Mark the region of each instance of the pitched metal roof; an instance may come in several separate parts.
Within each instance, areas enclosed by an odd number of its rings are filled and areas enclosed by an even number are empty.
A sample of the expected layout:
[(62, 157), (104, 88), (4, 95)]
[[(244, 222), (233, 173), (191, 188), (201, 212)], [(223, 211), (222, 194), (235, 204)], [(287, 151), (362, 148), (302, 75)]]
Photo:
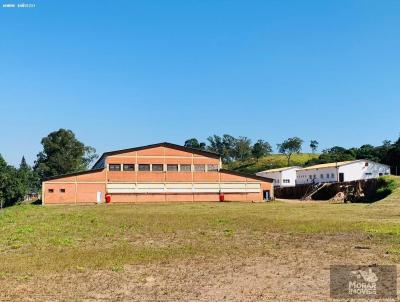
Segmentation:
[(251, 174), (235, 171), (223, 169), (220, 169), (219, 172), (220, 172), (233, 175), (245, 177), (258, 180), (269, 182), (273, 183), (273, 179), (271, 178), (260, 176), (252, 174)]
[[(302, 168), (301, 170), (309, 170), (318, 169), (329, 168), (333, 168), (342, 166), (358, 162), (363, 161), (376, 163), (378, 163), (373, 161), (365, 159), (359, 159), (357, 160), (345, 161), (329, 163), (315, 165), (307, 167)], [(387, 166), (387, 165), (379, 163), (378, 164)]]
[(219, 154), (214, 152), (197, 149), (183, 146), (166, 142), (162, 142), (162, 143), (153, 144), (137, 147), (131, 148), (112, 151), (107, 152), (103, 153), (93, 166), (93, 168), (104, 158), (108, 156), (113, 155), (122, 154), (128, 152), (132, 152), (151, 148), (160, 147), (166, 147), (174, 149), (188, 152), (201, 155), (208, 156), (206, 157), (220, 158)]
[(284, 167), (272, 169), (267, 170), (258, 172), (258, 173), (269, 172), (281, 172), (286, 170), (295, 169), (302, 169), (302, 167), (298, 166), (292, 166), (290, 167)]
[(105, 169), (103, 168), (96, 168), (98, 169), (94, 169), (82, 171), (70, 173), (64, 174), (59, 175), (47, 178), (46, 178), (42, 181), (47, 181), (56, 179), (66, 177), (77, 176), (81, 175), (88, 174), (101, 171)]

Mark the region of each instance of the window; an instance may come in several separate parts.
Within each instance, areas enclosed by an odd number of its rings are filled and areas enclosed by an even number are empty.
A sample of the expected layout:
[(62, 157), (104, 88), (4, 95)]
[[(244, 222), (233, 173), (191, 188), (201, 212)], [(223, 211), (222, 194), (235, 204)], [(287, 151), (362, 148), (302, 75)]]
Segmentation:
[(314, 173), (313, 178), (316, 179), (316, 175)]
[(369, 166), (369, 163), (367, 161), (365, 164), (365, 167)]
[(366, 176), (372, 176), (372, 173), (365, 173)]
[(309, 178), (312, 179), (312, 175), (309, 175)]
[(216, 164), (208, 164), (207, 166), (207, 170), (210, 171), (218, 171), (218, 165)]
[(60, 191), (59, 189), (60, 193), (65, 193), (67, 191), (64, 189), (60, 189)]
[(201, 172), (201, 171), (205, 171), (205, 165), (203, 164), (195, 164), (194, 167), (194, 171)]
[(123, 167), (123, 171), (135, 171), (135, 165), (133, 164), (124, 164)]
[(180, 167), (180, 171), (183, 172), (190, 172), (191, 170), (191, 165), (189, 164), (181, 164)]
[(109, 171), (121, 171), (121, 164), (109, 164)]
[(54, 189), (48, 189), (49, 194), (50, 193), (53, 193), (54, 191)]
[(332, 180), (334, 177), (335, 179), (335, 174), (333, 172), (331, 175)]
[(164, 170), (163, 165), (164, 164), (152, 164), (152, 171), (162, 171)]
[(324, 177), (324, 175), (322, 174), (320, 174), (320, 178), (323, 179)]
[(330, 178), (330, 176), (328, 172), (326, 175), (326, 178)]
[(139, 164), (138, 169), (140, 171), (150, 171), (150, 164)]
[(283, 179), (283, 183), (290, 183), (290, 179)]
[(383, 174), (384, 173), (379, 173), (379, 176), (382, 176)]
[(178, 171), (178, 165), (176, 164), (167, 164), (167, 171), (176, 171), (174, 172)]

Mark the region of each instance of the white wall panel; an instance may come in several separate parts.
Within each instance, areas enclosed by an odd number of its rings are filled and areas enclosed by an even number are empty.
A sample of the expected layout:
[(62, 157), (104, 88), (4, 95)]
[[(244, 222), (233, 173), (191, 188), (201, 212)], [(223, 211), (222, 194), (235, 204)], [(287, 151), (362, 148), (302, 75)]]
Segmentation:
[(167, 184), (159, 183), (138, 183), (137, 185), (134, 183), (112, 183), (107, 185), (107, 191), (110, 193), (181, 193), (217, 193), (221, 192), (226, 193), (257, 193), (261, 191), (261, 183), (192, 183), (165, 183)]

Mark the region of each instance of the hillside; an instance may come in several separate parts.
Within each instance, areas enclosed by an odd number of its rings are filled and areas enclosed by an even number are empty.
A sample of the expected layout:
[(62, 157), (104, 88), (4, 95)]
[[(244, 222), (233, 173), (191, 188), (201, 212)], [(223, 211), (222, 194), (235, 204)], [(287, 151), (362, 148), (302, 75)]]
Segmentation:
[(400, 200), (400, 176), (397, 176), (392, 175), (388, 176), (385, 176), (381, 178), (380, 177), (381, 183), (379, 190), (378, 188), (377, 194), (377, 198), (382, 197), (384, 198), (380, 200), (375, 204), (378, 205), (384, 205), (385, 207), (392, 206), (390, 205), (397, 207)]
[[(238, 171), (249, 173), (253, 174), (260, 171), (287, 166), (287, 160), (285, 156), (281, 154), (272, 154), (262, 158), (257, 162), (253, 159), (248, 160), (244, 161), (237, 161), (225, 165), (225, 168)], [(291, 166), (303, 166), (309, 160), (314, 158), (318, 158), (319, 154), (303, 153), (298, 154), (294, 154), (291, 159)]]

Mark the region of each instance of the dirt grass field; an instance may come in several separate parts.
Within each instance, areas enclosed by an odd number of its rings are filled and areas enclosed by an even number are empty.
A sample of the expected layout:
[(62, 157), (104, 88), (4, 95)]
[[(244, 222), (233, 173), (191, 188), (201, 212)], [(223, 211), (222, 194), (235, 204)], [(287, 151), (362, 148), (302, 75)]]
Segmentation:
[(396, 189), (388, 198), (375, 204), (288, 203), (278, 202), (258, 204), (236, 203), (213, 203), (155, 204), (82, 206), (48, 206), (22, 205), (3, 210), (0, 217), (0, 261), (1, 301), (241, 301), (329, 301), (329, 264), (394, 264), (400, 261), (400, 190)]

